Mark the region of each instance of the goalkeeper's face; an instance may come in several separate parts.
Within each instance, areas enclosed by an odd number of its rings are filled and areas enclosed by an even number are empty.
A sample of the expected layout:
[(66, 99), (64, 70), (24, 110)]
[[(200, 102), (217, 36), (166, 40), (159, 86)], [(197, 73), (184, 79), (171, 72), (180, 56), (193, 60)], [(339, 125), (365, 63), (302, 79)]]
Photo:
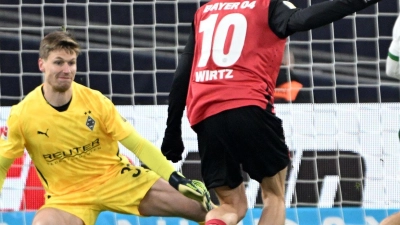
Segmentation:
[(39, 69), (43, 72), (45, 79), (45, 83), (51, 86), (55, 91), (60, 92), (64, 92), (70, 89), (72, 82), (75, 78), (77, 67), (76, 63), (77, 59), (77, 56), (75, 52), (62, 49), (58, 49), (52, 51), (46, 59), (39, 58)]

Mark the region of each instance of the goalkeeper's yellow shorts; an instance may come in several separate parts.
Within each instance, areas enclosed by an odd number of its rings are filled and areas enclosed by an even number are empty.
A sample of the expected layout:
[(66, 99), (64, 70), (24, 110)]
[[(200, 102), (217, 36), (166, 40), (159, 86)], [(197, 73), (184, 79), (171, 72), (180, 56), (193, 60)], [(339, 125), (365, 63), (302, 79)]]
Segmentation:
[(76, 192), (61, 196), (52, 195), (48, 200), (47, 197), (45, 203), (41, 208), (41, 209), (50, 207), (62, 210), (72, 214), (82, 219), (86, 225), (94, 225), (100, 212), (107, 210), (119, 213), (140, 215), (138, 208), (141, 201), (152, 186), (161, 177), (154, 172), (143, 168), (130, 165), (129, 167), (120, 168), (121, 172), (117, 171), (116, 176), (104, 183), (88, 191), (82, 192)]

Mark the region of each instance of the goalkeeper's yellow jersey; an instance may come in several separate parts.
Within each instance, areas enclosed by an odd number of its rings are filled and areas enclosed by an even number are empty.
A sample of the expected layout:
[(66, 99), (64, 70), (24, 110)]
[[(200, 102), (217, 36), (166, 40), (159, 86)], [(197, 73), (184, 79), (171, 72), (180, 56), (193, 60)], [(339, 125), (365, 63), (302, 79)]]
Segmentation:
[(0, 141), (0, 155), (7, 158), (17, 158), (23, 155), (24, 149), (26, 148), (35, 165), (39, 177), (47, 193), (59, 195), (77, 191), (85, 191), (108, 180), (112, 176), (116, 174), (109, 173), (124, 164), (130, 163), (127, 158), (119, 154), (118, 141), (124, 139), (134, 131), (133, 126), (120, 115), (111, 101), (99, 92), (73, 82), (72, 87), (73, 91), (71, 103), (66, 111), (60, 112), (49, 105), (42, 94), (40, 86), (27, 95), (25, 99), (11, 108), (10, 116), (7, 121), (8, 131), (7, 137)]

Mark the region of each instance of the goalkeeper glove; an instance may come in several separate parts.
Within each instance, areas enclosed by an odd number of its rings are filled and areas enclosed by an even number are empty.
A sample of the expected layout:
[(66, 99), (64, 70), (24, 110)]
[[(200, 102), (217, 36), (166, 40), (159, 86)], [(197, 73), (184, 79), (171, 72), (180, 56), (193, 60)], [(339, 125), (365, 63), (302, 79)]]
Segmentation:
[(169, 184), (185, 196), (201, 203), (206, 210), (209, 211), (213, 209), (213, 205), (211, 201), (210, 195), (204, 184), (200, 181), (196, 180), (193, 180), (186, 178), (182, 175), (175, 171), (171, 175), (169, 179)]
[(161, 147), (162, 154), (169, 160), (170, 160), (175, 163), (181, 160), (182, 160), (182, 154), (184, 150), (184, 146), (182, 138), (180, 133), (174, 134), (165, 133)]

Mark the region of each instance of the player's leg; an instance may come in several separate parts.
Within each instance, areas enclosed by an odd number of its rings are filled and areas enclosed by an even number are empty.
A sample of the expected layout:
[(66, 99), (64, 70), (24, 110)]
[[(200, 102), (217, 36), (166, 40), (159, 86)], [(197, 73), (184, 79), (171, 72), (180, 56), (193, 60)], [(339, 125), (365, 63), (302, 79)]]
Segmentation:
[(400, 225), (400, 212), (399, 212), (397, 213), (396, 213), (392, 215), (391, 215), (383, 220), (380, 224), (381, 225)]
[(45, 204), (38, 210), (33, 220), (33, 225), (51, 225), (55, 224), (66, 225), (93, 225), (95, 222), (100, 212), (99, 208), (95, 206), (97, 203), (96, 201), (95, 192), (87, 191), (81, 192), (73, 192), (62, 195), (47, 195), (45, 200)]
[(203, 222), (207, 212), (203, 204), (187, 197), (178, 191), (167, 182), (154, 172), (148, 169), (127, 164), (121, 166), (115, 177), (95, 189), (90, 191), (96, 196), (96, 201), (102, 203), (101, 211), (106, 210), (118, 213), (147, 216), (180, 217), (199, 222)]
[(201, 203), (186, 197), (172, 187), (169, 183), (162, 179), (158, 179), (146, 194), (144, 198), (141, 201), (139, 207), (139, 211), (142, 216), (153, 216), (180, 217), (199, 222), (203, 222), (205, 218), (207, 212)]
[[(219, 202), (219, 207), (215, 208), (208, 213), (206, 217), (207, 225), (235, 225), (244, 218), (247, 211), (247, 199), (245, 193), (245, 188), (243, 182), (237, 187), (233, 189), (227, 186), (218, 187), (214, 188), (214, 190), (218, 198)], [(217, 223), (221, 221), (225, 223)]]
[(201, 167), (203, 179), (208, 189), (214, 189), (219, 201), (219, 206), (210, 211), (206, 217), (206, 225), (231, 225), (236, 224), (245, 217), (247, 209), (247, 199), (245, 195), (245, 191), (240, 163), (232, 150), (236, 147), (236, 137), (233, 137), (230, 131), (235, 133), (238, 129), (237, 128), (231, 129), (231, 125), (237, 121), (229, 121), (229, 114), (234, 112), (228, 112), (226, 111), (210, 117), (193, 127), (198, 137), (199, 151), (201, 159)]
[(283, 225), (285, 220), (284, 190), (286, 177), (286, 169), (290, 161), (288, 148), (285, 143), (285, 139), (281, 120), (269, 111), (256, 107), (243, 107), (239, 114), (245, 119), (240, 120), (242, 124), (241, 140), (238, 146), (245, 150), (240, 151), (242, 154), (241, 159), (243, 170), (247, 172), (251, 178), (259, 182), (261, 186), (264, 206), (259, 224), (266, 225)]
[(275, 176), (270, 177), (266, 177), (262, 180), (261, 184), (262, 194), (262, 198), (264, 206), (261, 216), (259, 220), (259, 224), (266, 225), (283, 225), (285, 222), (285, 201), (284, 197), (285, 191), (285, 183), (287, 168), (285, 168), (277, 173)]
[(43, 208), (37, 212), (33, 220), (32, 225), (55, 225), (53, 224), (62, 225), (84, 225), (84, 222), (78, 217), (72, 214), (59, 209), (53, 208)]

